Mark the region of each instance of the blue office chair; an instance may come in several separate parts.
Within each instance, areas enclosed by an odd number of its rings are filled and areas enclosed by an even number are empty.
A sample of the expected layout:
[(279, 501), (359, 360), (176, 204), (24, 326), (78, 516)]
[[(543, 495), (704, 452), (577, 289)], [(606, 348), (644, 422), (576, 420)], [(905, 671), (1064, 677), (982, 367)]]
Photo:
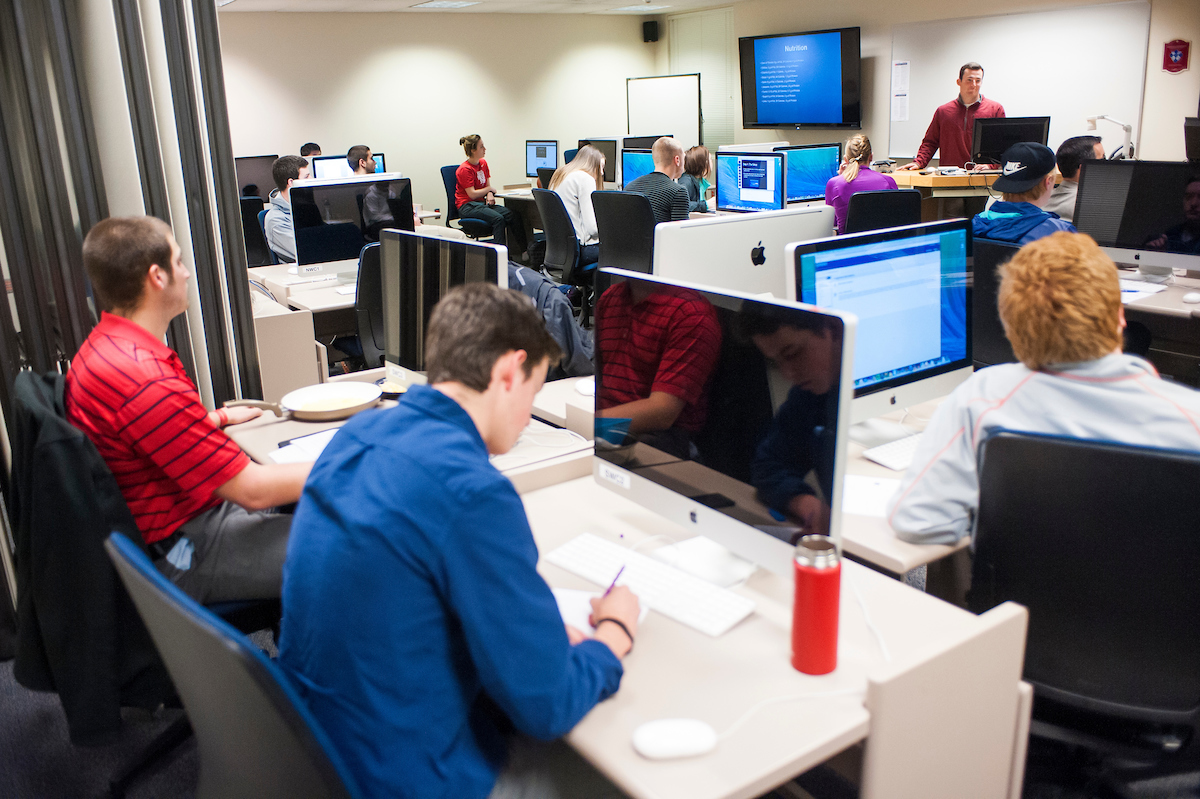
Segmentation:
[(197, 736), (201, 771), (197, 795), (202, 799), (232, 798), (259, 799), (353, 799), (359, 796), (349, 772), (316, 721), (278, 667), (233, 628), (205, 609), (162, 576), (138, 546), (120, 533), (112, 533), (104, 546), (166, 663)]
[(490, 239), (492, 235), (492, 226), (484, 220), (460, 217), (455, 201), (455, 192), (457, 183), (456, 176), (458, 165), (448, 165), (440, 168), (447, 198), (446, 226), (452, 228), (451, 221), (457, 220), (459, 223), (458, 227), (469, 237), (475, 239)]
[(575, 148), (564, 151), (564, 165), (570, 163), (575, 157), (578, 152), (579, 148)]
[(265, 208), (257, 214), (259, 227), (264, 239), (267, 243), (267, 249), (270, 255), (272, 265), (277, 265), (281, 263), (279, 257), (271, 247), (265, 233), (265, 218), (269, 210)]

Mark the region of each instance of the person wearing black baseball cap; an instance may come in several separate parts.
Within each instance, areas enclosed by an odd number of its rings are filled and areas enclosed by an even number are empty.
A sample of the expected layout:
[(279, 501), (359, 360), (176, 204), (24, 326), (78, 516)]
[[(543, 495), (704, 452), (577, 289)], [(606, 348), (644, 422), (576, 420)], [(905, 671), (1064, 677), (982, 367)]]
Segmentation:
[(1001, 166), (1003, 174), (993, 183), (993, 188), (1002, 193), (1002, 199), (973, 218), (973, 233), (974, 237), (1025, 244), (1058, 231), (1076, 232), (1076, 227), (1042, 208), (1050, 199), (1054, 184), (1055, 153), (1048, 147), (1039, 143), (1024, 142), (1012, 145), (1004, 153)]

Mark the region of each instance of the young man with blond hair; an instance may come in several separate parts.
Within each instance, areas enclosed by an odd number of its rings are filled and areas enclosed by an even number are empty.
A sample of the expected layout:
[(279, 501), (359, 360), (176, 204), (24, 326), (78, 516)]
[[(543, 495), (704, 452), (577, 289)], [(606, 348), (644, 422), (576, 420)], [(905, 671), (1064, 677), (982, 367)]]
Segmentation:
[(899, 538), (916, 543), (949, 544), (971, 534), (978, 501), (977, 451), (988, 435), (999, 429), (1124, 443), (1129, 445), (1200, 451), (1200, 392), (1160, 379), (1152, 364), (1121, 351), (1125, 322), (1116, 267), (1088, 235), (1059, 232), (1023, 247), (1003, 268), (998, 304), (1002, 323), (1020, 363), (998, 365), (978, 371), (943, 402), (926, 429), (914, 459), (889, 507), (889, 521)]
[(1001, 176), (993, 184), (993, 189), (1002, 192), (1002, 200), (974, 217), (972, 224), (974, 237), (1016, 243), (1023, 245), (1058, 231), (1075, 232), (1075, 226), (1042, 208), (1050, 201), (1054, 187), (1055, 154), (1049, 147), (1036, 143), (1019, 143), (1011, 146), (1004, 152)]

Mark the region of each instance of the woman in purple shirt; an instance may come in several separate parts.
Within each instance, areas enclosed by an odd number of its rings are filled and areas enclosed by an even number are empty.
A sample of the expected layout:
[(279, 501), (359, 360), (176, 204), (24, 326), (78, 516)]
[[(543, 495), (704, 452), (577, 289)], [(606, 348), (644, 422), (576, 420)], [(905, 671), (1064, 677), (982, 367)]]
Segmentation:
[(844, 150), (844, 158), (839, 174), (830, 179), (826, 184), (825, 202), (835, 209), (836, 228), (839, 235), (844, 233), (848, 203), (854, 193), (862, 191), (891, 190), (897, 189), (897, 183), (889, 176), (873, 171), (869, 166), (872, 159), (871, 145), (867, 136), (861, 134), (850, 137), (847, 141)]

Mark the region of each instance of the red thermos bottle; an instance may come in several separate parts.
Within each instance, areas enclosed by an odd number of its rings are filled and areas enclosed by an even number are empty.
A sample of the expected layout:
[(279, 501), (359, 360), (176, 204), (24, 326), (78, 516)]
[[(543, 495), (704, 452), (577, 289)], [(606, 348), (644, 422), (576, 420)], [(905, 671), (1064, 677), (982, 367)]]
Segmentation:
[(795, 584), (792, 638), (792, 665), (801, 672), (814, 675), (830, 673), (836, 667), (841, 567), (837, 549), (826, 535), (807, 535), (801, 538), (796, 548), (794, 563)]

